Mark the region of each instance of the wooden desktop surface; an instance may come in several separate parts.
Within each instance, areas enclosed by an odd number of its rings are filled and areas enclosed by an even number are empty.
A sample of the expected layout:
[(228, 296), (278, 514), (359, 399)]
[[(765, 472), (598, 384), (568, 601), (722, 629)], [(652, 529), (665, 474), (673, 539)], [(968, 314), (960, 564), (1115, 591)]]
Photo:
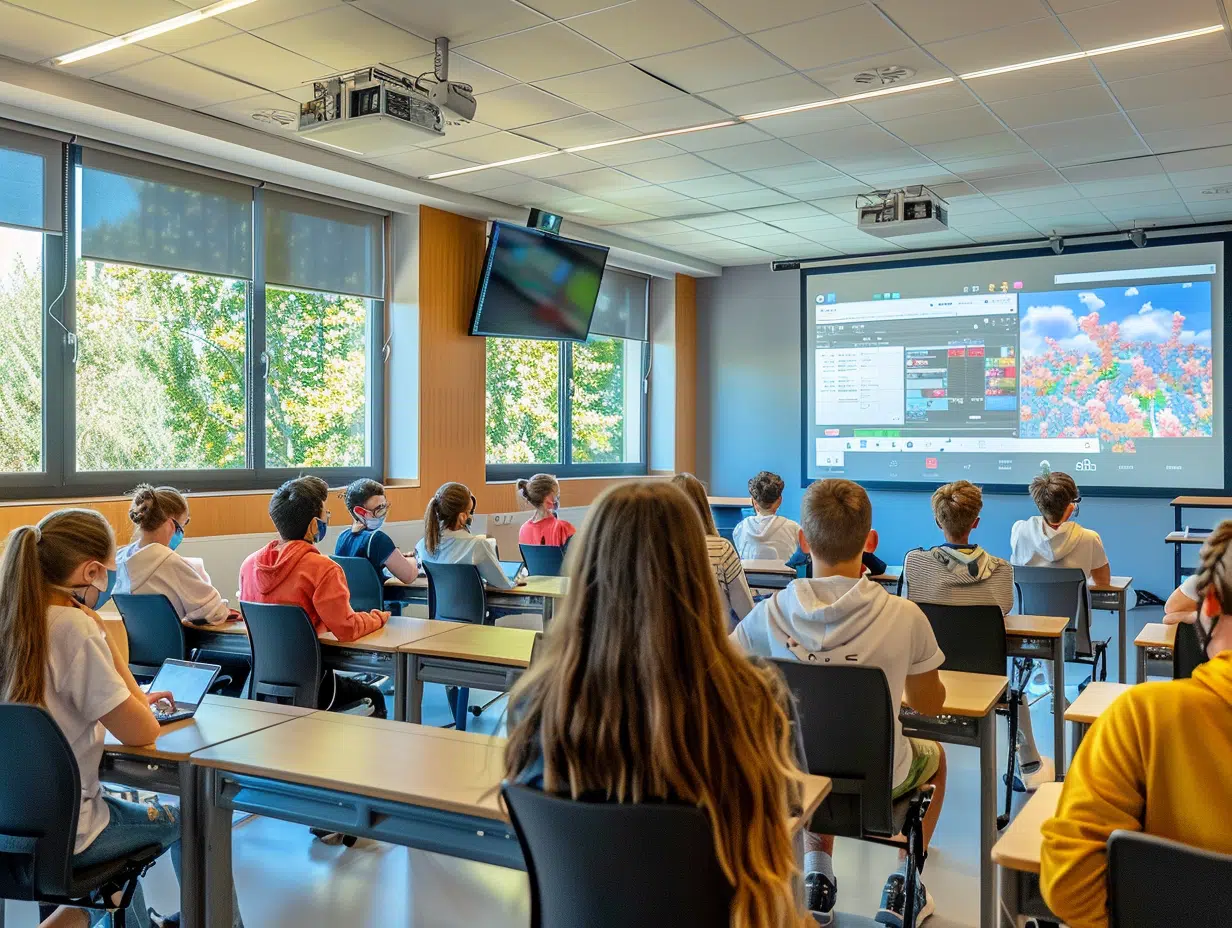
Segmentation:
[(1175, 543), (1199, 545), (1204, 544), (1210, 534), (1210, 530), (1205, 530), (1191, 529), (1188, 535), (1183, 531), (1179, 532), (1174, 531), (1169, 533), (1165, 538), (1165, 543)]
[(1138, 647), (1147, 647), (1170, 648), (1174, 647), (1177, 626), (1158, 623), (1147, 623), (1135, 639), (1134, 644)]
[(1014, 870), (1035, 873), (1039, 873), (1042, 841), (1041, 829), (1044, 822), (1055, 815), (1063, 784), (1058, 782), (1050, 782), (1041, 785), (1010, 823), (992, 849), (991, 855), (994, 863)]
[(880, 583), (897, 582), (901, 576), (903, 569), (901, 565), (888, 565), (883, 573), (878, 575), (866, 574), (867, 578)]
[(754, 508), (750, 497), (712, 497), (707, 497), (708, 503), (712, 506), (750, 508)]
[(1091, 724), (1122, 694), (1131, 688), (1132, 684), (1125, 684), (1110, 682), (1091, 682), (1075, 700), (1064, 713), (1065, 720), (1082, 724)]
[(160, 734), (154, 745), (138, 746), (121, 745), (109, 732), (106, 737), (106, 752), (136, 757), (181, 760), (200, 750), (285, 723), (296, 717), (310, 714), (313, 710), (284, 706), (273, 706), (248, 700), (208, 695), (193, 718), (163, 726)]
[(421, 655), (479, 661), (508, 666), (526, 668), (529, 664), (531, 651), (536, 633), (531, 630), (469, 624), (449, 623), (456, 625), (452, 630), (406, 644), (401, 650)]
[(393, 615), (384, 627), (362, 638), (349, 642), (339, 642), (332, 632), (325, 632), (319, 636), (322, 646), (344, 647), (349, 649), (385, 652), (397, 651), (413, 642), (438, 635), (459, 627), (460, 623)]
[(1132, 577), (1124, 576), (1111, 576), (1109, 584), (1104, 585), (1100, 585), (1088, 582), (1088, 586), (1091, 592), (1123, 592), (1132, 584)]
[(1183, 496), (1173, 499), (1171, 505), (1175, 507), (1214, 508), (1232, 508), (1232, 497)]
[(746, 573), (778, 574), (791, 577), (796, 577), (796, 570), (779, 561), (750, 559), (751, 560), (742, 560), (742, 566)]
[[(545, 597), (555, 599), (564, 598), (568, 593), (568, 578), (561, 576), (530, 576), (525, 578), (523, 583), (511, 589), (504, 589), (490, 586), (486, 586), (487, 593)], [(427, 589), (427, 578), (422, 576), (408, 584), (395, 578), (385, 579), (385, 587), (406, 587), (418, 589)]]
[(1009, 681), (1006, 675), (991, 675), (942, 670), (938, 673), (946, 688), (946, 697), (942, 714), (946, 715), (978, 718), (987, 715), (1000, 698)]
[(1059, 638), (1071, 620), (1067, 617), (1024, 615), (1011, 614), (1005, 616), (1004, 621), (1007, 635), (1012, 637)]

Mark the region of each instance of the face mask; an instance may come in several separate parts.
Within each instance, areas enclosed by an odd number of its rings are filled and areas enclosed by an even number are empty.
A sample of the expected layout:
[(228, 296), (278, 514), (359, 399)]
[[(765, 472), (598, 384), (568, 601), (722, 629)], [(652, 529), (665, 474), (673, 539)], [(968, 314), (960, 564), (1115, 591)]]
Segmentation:
[[(366, 530), (375, 531), (380, 529), (385, 523), (387, 516), (376, 516), (369, 514), (360, 515), (357, 511), (356, 516), (364, 526)], [(363, 510), (366, 514), (368, 510)]]
[(317, 525), (314, 536), (314, 541), (318, 543), (324, 540), (328, 530), (328, 523), (325, 521), (318, 518), (316, 521)]
[(97, 576), (92, 580), (90, 586), (82, 588), (82, 592), (74, 591), (74, 597), (77, 601), (91, 609), (98, 610), (110, 599), (116, 582), (117, 572), (108, 568), (105, 573)]
[(172, 550), (177, 549), (184, 537), (184, 531), (182, 527), (177, 526), (168, 543), (168, 547)]

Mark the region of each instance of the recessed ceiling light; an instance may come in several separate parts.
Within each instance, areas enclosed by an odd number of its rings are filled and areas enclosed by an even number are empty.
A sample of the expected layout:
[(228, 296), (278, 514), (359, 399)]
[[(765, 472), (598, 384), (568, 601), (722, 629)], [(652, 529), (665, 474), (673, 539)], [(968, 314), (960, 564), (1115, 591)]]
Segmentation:
[(54, 59), (54, 64), (62, 66), (79, 61), (160, 35), (239, 8), (251, 4), (257, 0), (219, 0), (219, 2), (183, 14), (80, 49)]

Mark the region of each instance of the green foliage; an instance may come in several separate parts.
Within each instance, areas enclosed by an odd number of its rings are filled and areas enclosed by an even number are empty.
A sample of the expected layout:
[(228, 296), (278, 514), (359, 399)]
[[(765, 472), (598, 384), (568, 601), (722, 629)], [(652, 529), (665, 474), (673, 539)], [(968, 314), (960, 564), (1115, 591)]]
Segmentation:
[(42, 302), (41, 267), (27, 267), (21, 255), (16, 255), (0, 280), (0, 472), (36, 472), (41, 469), (42, 421), (42, 340), (41, 306)]
[(624, 435), (624, 341), (610, 338), (596, 338), (573, 347), (573, 372), (572, 449), (574, 463), (618, 463), (625, 460)]

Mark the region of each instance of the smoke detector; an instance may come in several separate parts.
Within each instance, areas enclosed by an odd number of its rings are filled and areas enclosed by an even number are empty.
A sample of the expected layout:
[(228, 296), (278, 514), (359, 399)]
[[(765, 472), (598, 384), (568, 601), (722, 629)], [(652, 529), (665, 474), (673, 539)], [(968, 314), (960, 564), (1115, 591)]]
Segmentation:
[(255, 121), (266, 124), (272, 124), (284, 127), (288, 127), (294, 124), (298, 117), (293, 113), (289, 111), (274, 109), (257, 110), (251, 114), (251, 118)]
[(1218, 185), (1201, 190), (1204, 196), (1219, 197), (1223, 197), (1232, 196), (1232, 184), (1226, 184), (1222, 185)]
[(873, 68), (857, 73), (851, 77), (851, 82), (862, 87), (876, 86), (881, 87), (897, 84), (909, 79), (915, 75), (915, 70), (909, 67), (896, 65), (888, 65)]

